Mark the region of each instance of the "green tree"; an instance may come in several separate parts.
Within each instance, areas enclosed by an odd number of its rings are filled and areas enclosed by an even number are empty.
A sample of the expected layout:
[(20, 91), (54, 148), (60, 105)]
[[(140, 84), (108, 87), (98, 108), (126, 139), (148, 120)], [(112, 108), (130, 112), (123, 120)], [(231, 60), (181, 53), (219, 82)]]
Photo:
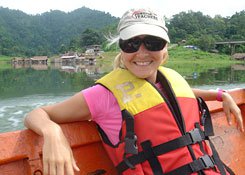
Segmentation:
[(102, 44), (103, 40), (102, 41), (102, 36), (96, 31), (92, 29), (87, 29), (82, 33), (80, 42), (81, 46), (81, 47), (90, 46), (88, 45)]
[(215, 49), (214, 48), (215, 39), (210, 35), (201, 35), (196, 41), (194, 44), (198, 46), (201, 50), (208, 51), (213, 50), (211, 49)]
[(68, 51), (65, 45), (66, 44), (62, 44), (59, 51), (60, 53), (64, 53)]

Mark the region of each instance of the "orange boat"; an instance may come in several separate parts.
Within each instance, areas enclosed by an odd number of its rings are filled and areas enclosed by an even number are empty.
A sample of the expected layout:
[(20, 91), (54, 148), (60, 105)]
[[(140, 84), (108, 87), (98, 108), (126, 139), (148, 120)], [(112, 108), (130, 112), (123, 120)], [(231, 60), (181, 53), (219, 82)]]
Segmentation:
[[(42, 175), (42, 149), (43, 139), (30, 130), (22, 130), (18, 131), (10, 132), (0, 134), (0, 175)], [(102, 144), (95, 125), (93, 122), (85, 121), (87, 122), (82, 122), (63, 124), (61, 126), (71, 145), (74, 153), (75, 158), (81, 171), (76, 173), (76, 175), (103, 175), (101, 174), (113, 175), (117, 174), (111, 162), (102, 146)], [(228, 126), (226, 119), (223, 112), (221, 103), (217, 102), (207, 102), (210, 109), (213, 120), (215, 135), (212, 139), (219, 153), (222, 160), (233, 169), (236, 174), (245, 174), (245, 134), (238, 131), (235, 125)], [(245, 121), (245, 89), (237, 89), (229, 91), (242, 111), (243, 120)]]

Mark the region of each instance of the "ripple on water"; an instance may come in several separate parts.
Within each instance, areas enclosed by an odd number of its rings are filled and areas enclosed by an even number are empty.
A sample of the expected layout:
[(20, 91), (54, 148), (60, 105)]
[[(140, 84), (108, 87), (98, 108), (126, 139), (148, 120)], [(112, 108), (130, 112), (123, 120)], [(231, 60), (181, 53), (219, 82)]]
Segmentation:
[(19, 115), (25, 113), (23, 111), (19, 110), (19, 111), (12, 113), (15, 115)]
[(22, 122), (22, 120), (13, 116), (13, 117), (8, 118), (8, 122), (9, 120), (11, 122), (11, 126), (14, 127), (16, 127), (20, 125), (18, 124)]
[(21, 97), (5, 99), (0, 99), (0, 132), (5, 132), (12, 131), (20, 129), (24, 129), (23, 119), (26, 114), (32, 110), (41, 106), (52, 104), (64, 100), (73, 94), (65, 94), (61, 96), (47, 95), (36, 95)]

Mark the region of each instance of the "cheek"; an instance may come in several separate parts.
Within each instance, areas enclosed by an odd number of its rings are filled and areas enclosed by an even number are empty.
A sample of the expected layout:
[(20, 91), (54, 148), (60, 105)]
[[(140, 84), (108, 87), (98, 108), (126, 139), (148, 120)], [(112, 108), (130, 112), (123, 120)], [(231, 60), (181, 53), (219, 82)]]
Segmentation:
[(155, 61), (158, 62), (162, 62), (164, 57), (164, 54), (161, 52), (159, 52), (155, 54), (153, 55), (155, 56), (151, 55), (153, 56)]
[(123, 54), (120, 56), (122, 56), (122, 60), (124, 64), (126, 64), (131, 61), (134, 57), (134, 54), (121, 53)]

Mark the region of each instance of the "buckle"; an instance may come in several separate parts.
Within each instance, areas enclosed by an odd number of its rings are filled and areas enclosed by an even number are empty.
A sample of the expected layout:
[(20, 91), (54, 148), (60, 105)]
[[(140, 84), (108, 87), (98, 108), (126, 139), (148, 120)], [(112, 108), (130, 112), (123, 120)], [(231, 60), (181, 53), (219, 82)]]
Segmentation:
[(212, 168), (215, 166), (213, 158), (206, 154), (202, 156), (198, 159), (202, 160), (203, 164), (205, 165), (205, 169)]
[(125, 163), (130, 169), (134, 170), (135, 168), (135, 166), (130, 162), (126, 156), (126, 152), (125, 154), (124, 152), (123, 159)]
[(194, 144), (203, 140), (199, 129), (197, 128), (194, 129), (188, 132), (190, 135), (193, 142), (193, 144)]
[(131, 169), (135, 169), (135, 166), (130, 162), (126, 156), (128, 154), (138, 154), (138, 148), (136, 144), (137, 138), (136, 134), (135, 136), (134, 134), (133, 137), (129, 138), (131, 137), (125, 137), (124, 142), (125, 140), (125, 150), (124, 155), (123, 157), (124, 161), (129, 168)]
[(136, 144), (137, 138), (136, 134), (135, 136), (134, 134), (133, 138), (125, 137), (125, 153), (128, 154), (138, 154), (138, 148)]

